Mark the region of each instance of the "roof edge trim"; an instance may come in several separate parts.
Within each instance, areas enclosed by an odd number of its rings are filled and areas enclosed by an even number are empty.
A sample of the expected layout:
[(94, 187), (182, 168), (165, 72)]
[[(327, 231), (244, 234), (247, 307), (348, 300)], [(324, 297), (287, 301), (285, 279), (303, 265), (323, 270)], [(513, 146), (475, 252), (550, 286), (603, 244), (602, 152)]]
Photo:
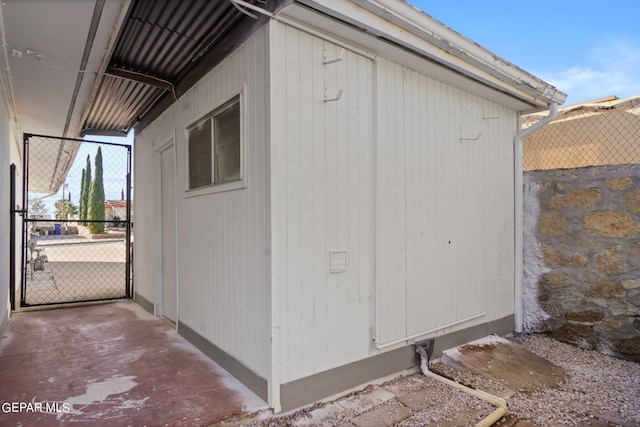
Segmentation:
[[(491, 52), (418, 9), (402, 0), (351, 0), (347, 2), (336, 0), (324, 0), (320, 3), (316, 0), (296, 0), (301, 3), (340, 19), (347, 17), (351, 18), (351, 23), (373, 34), (387, 33), (391, 39), (408, 49), (421, 52), (444, 64), (449, 64), (453, 68), (460, 68), (460, 63), (466, 64), (465, 71), (478, 76), (480, 80), (484, 80), (480, 74), (485, 73), (499, 80), (511, 88), (512, 93), (529, 103), (534, 102), (538, 107), (547, 108), (553, 101), (561, 105), (566, 99), (567, 95), (556, 88)], [(414, 40), (399, 33), (390, 34), (388, 29), (371, 26), (356, 16), (357, 9), (362, 9), (388, 22), (412, 35)], [(437, 48), (426, 50), (416, 42), (416, 37)]]
[(79, 124), (79, 129), (76, 130), (76, 135), (81, 136), (85, 136), (85, 131), (84, 127), (99, 90), (114, 50), (120, 37), (120, 32), (130, 12), (131, 4), (132, 0), (124, 0), (122, 5), (120, 14), (114, 28), (101, 63), (95, 77), (91, 92), (83, 108)]

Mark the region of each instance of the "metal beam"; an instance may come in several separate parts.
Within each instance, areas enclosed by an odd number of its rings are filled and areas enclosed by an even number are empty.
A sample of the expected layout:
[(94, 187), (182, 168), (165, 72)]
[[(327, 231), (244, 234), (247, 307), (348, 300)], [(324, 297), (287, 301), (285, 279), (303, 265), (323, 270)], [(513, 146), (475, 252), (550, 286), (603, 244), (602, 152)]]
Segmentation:
[(173, 85), (169, 81), (150, 75), (120, 68), (114, 67), (108, 67), (105, 72), (105, 74), (124, 79), (153, 86), (173, 93)]
[(69, 129), (73, 115), (75, 109), (79, 91), (84, 77), (84, 72), (86, 68), (96, 35), (104, 7), (104, 0), (97, 0), (95, 5), (93, 14), (80, 66), (77, 74), (76, 81), (66, 120), (62, 136), (68, 136)]
[(120, 130), (97, 129), (93, 129), (87, 128), (89, 129), (84, 129), (80, 132), (80, 136), (84, 137), (88, 135), (103, 136), (126, 137), (128, 132)]

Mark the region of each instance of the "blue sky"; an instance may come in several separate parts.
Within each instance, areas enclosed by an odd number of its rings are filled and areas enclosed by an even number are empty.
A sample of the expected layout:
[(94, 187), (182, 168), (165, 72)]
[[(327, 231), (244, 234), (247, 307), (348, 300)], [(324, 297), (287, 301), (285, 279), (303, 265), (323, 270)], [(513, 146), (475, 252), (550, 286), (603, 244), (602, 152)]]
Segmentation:
[(411, 4), (496, 54), (556, 87), (569, 95), (564, 105), (615, 95), (621, 98), (640, 94), (640, 0), (540, 0), (533, 2), (497, 0), (408, 0)]

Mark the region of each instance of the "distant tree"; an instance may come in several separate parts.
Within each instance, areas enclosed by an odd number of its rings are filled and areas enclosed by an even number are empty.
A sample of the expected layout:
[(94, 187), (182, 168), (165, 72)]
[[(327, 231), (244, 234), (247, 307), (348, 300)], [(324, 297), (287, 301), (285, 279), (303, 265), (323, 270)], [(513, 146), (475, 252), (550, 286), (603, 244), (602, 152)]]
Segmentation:
[(79, 212), (79, 219), (86, 219), (82, 217), (82, 214), (84, 206), (82, 195), (83, 196), (84, 185), (85, 185), (86, 170), (83, 167), (82, 172), (80, 189), (79, 206), (78, 210)]
[[(95, 174), (90, 186), (88, 202), (88, 214), (87, 219), (94, 221), (105, 221), (105, 198), (103, 182), (103, 172), (101, 148), (99, 146), (95, 159)], [(104, 222), (92, 222), (87, 225), (91, 234), (103, 234), (105, 226)]]
[[(84, 179), (82, 183), (80, 198), (80, 206), (79, 217), (82, 221), (88, 219), (88, 206), (89, 194), (91, 182), (91, 164), (90, 157), (91, 156), (87, 155), (86, 168), (85, 167)], [(86, 225), (86, 222), (80, 222), (85, 225)]]
[(125, 200), (124, 191), (122, 188), (121, 193), (121, 199), (119, 200)]
[(64, 220), (68, 219), (70, 215), (78, 214), (78, 208), (75, 204), (70, 201), (66, 200), (59, 200), (54, 204), (55, 210), (55, 218), (59, 220)]
[(33, 200), (29, 200), (29, 209), (30, 218), (33, 218), (37, 216), (42, 217), (48, 214), (47, 208), (46, 207), (43, 201), (39, 199), (31, 199)]

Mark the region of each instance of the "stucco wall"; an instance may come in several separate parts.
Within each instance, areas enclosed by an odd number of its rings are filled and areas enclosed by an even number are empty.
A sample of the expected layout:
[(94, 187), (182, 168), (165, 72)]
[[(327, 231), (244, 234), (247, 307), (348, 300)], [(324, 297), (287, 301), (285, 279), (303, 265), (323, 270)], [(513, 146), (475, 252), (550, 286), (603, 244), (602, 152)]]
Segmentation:
[(525, 326), (530, 331), (549, 331), (560, 340), (621, 357), (640, 360), (640, 165), (619, 165), (527, 172), (525, 178)]
[(0, 271), (0, 333), (7, 324), (9, 312), (9, 245), (6, 243), (9, 241), (10, 219), (8, 213), (10, 208), (9, 204), (10, 182), (9, 167), (11, 163), (10, 156), (10, 128), (8, 115), (5, 108), (4, 100), (0, 97), (0, 162), (2, 173), (0, 177), (0, 212), (3, 212), (0, 222), (0, 240), (4, 243), (0, 245), (0, 259), (4, 264)]

